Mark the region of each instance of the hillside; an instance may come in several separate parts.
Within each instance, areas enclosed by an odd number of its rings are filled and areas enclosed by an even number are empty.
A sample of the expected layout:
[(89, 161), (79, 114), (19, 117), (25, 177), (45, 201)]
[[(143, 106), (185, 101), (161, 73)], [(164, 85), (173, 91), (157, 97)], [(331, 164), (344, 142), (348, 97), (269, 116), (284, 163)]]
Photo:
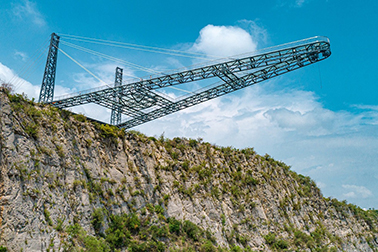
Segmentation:
[(117, 128), (88, 121), (85, 117), (27, 100), (21, 95), (12, 95), (5, 88), (0, 91), (0, 251), (95, 251), (203, 251), (294, 251), (378, 251), (378, 213), (372, 210), (366, 211), (354, 205), (323, 197), (320, 190), (311, 179), (291, 171), (289, 166), (273, 159), (268, 155), (260, 156), (251, 148), (240, 150), (230, 147), (219, 147), (197, 139), (149, 137), (134, 131), (126, 132)]

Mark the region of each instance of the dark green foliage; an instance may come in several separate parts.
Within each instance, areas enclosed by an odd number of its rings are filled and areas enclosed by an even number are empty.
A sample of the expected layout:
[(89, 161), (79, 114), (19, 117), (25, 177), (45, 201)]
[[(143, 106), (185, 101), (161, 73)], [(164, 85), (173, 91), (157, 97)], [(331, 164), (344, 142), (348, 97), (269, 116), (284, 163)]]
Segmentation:
[(27, 100), (26, 96), (23, 94), (17, 94), (11, 95), (13, 94), (8, 94), (8, 97), (10, 101), (11, 102), (15, 104), (21, 104), (21, 102), (26, 102)]
[(111, 138), (115, 139), (118, 138), (118, 133), (119, 129), (117, 127), (110, 125), (106, 124), (102, 124), (99, 126), (100, 134), (101, 136), (105, 138)]
[(100, 233), (101, 226), (102, 228), (104, 221), (104, 216), (103, 209), (99, 208), (97, 210), (96, 208), (92, 214), (92, 219), (91, 224), (92, 224), (94, 229), (97, 235), (98, 234)]
[(37, 139), (38, 135), (38, 125), (34, 123), (28, 123), (25, 127), (25, 132), (31, 137), (35, 139)]
[(193, 148), (197, 146), (198, 142), (197, 140), (193, 139), (189, 139), (189, 146)]
[(80, 122), (86, 122), (87, 120), (87, 118), (82, 114), (73, 114), (72, 117), (76, 120)]
[(83, 241), (87, 251), (96, 252), (106, 252), (110, 251), (108, 244), (101, 239), (100, 240), (95, 237), (91, 236), (86, 236)]
[(244, 178), (244, 182), (245, 184), (254, 186), (258, 184), (259, 183), (257, 179), (253, 178), (252, 176), (246, 175)]
[(189, 163), (186, 159), (182, 164), (182, 169), (186, 171), (188, 171), (189, 167)]
[(155, 212), (159, 214), (163, 214), (164, 212), (164, 211), (163, 207), (159, 205), (155, 205)]
[[(104, 234), (98, 234), (96, 231), (96, 237), (88, 236), (79, 224), (70, 225), (66, 228), (66, 232), (72, 237), (77, 240), (81, 247), (75, 250), (80, 252), (82, 247), (87, 251), (117, 251), (121, 250), (134, 251), (168, 251), (167, 245), (180, 243), (184, 242), (184, 247), (193, 249), (184, 251), (217, 251), (215, 245), (215, 239), (209, 231), (205, 231), (190, 221), (181, 221), (174, 218), (159, 218), (165, 213), (158, 210), (159, 214), (155, 213), (156, 204), (155, 208), (150, 204), (146, 205), (148, 212), (144, 213), (142, 218), (135, 213), (118, 215), (111, 215), (106, 217), (104, 209), (97, 209), (93, 212), (93, 216), (92, 224), (101, 223), (97, 226), (103, 226), (103, 218), (108, 220), (108, 227)], [(151, 217), (157, 215), (158, 218), (151, 222)]]
[(0, 252), (7, 252), (8, 251), (6, 247), (2, 246), (0, 246)]
[(73, 224), (75, 225), (71, 225), (66, 228), (66, 232), (72, 236), (74, 237), (78, 236), (80, 231), (82, 230), (81, 226), (77, 223)]
[(280, 251), (280, 250), (287, 249), (289, 245), (290, 244), (286, 241), (285, 240), (277, 239), (274, 233), (269, 233), (268, 235), (264, 236), (264, 238), (267, 244), (273, 248)]
[(217, 250), (216, 248), (211, 241), (207, 241), (201, 246), (200, 251), (203, 252), (216, 252)]
[(235, 246), (231, 247), (231, 250), (229, 251), (234, 252), (243, 252), (243, 248), (242, 250), (239, 246)]
[(181, 226), (182, 226), (181, 222), (177, 220), (174, 218), (169, 218), (168, 221), (169, 225), (169, 229), (170, 233), (178, 235), (180, 235), (181, 231)]
[(200, 230), (197, 225), (196, 225), (190, 221), (189, 220), (185, 220), (183, 224), (183, 231), (187, 234), (189, 238), (194, 239), (192, 240), (197, 241), (199, 237), (200, 231)]
[(305, 246), (309, 248), (314, 248), (315, 246), (315, 244), (314, 239), (310, 236), (299, 230), (296, 230), (294, 233), (294, 243), (296, 246), (303, 247)]
[(264, 238), (266, 242), (268, 245), (272, 245), (275, 241), (276, 238), (275, 235), (276, 234), (270, 233), (269, 234), (264, 236)]
[(106, 241), (110, 244), (110, 246), (112, 249), (117, 248), (127, 247), (130, 241), (131, 237), (130, 231), (126, 229), (127, 230), (118, 229), (114, 230), (111, 228), (110, 227), (107, 231)]

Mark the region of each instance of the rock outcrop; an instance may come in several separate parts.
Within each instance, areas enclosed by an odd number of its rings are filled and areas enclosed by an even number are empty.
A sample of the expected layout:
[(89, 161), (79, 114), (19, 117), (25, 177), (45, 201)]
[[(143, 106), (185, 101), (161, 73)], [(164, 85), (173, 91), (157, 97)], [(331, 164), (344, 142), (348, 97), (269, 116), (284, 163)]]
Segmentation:
[[(159, 222), (160, 227), (169, 226), (169, 233), (157, 235), (153, 238), (161, 245), (160, 250), (191, 251), (188, 243), (178, 242), (178, 230), (173, 238), (174, 225), (169, 220), (177, 220), (182, 226), (186, 219), (204, 231), (202, 237), (193, 239), (193, 250), (211, 251), (216, 247), (238, 251), (302, 250), (313, 251), (374, 251), (378, 250), (377, 211), (365, 211), (353, 205), (324, 197), (311, 179), (295, 173), (286, 164), (273, 160), (269, 155), (259, 156), (252, 148), (240, 150), (229, 147), (221, 147), (193, 139), (177, 138), (171, 139), (148, 137), (138, 132), (127, 132), (108, 125), (101, 125), (87, 120), (84, 116), (29, 101), (20, 95), (9, 95), (5, 89), (0, 91), (0, 245), (11, 251), (56, 251), (86, 249), (90, 251), (88, 243), (72, 236), (73, 227), (79, 227), (86, 236), (108, 244), (112, 242), (108, 237), (114, 220), (111, 216), (136, 216), (140, 219), (148, 218), (144, 225), (148, 228)], [(137, 231), (130, 230), (129, 244), (141, 244), (148, 241)], [(128, 247), (126, 243), (115, 248), (125, 251)]]

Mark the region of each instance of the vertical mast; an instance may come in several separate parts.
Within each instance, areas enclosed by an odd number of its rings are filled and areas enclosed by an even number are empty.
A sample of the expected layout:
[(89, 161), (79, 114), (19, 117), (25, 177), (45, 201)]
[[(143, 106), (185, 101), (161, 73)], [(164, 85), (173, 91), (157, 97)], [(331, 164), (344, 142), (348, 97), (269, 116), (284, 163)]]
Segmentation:
[(53, 99), (54, 94), (55, 78), (56, 72), (57, 60), (59, 41), (60, 37), (56, 34), (52, 32), (50, 43), (48, 55), (41, 87), (39, 99), (39, 102), (51, 102)]
[(121, 108), (119, 102), (120, 104), (120, 89), (118, 89), (116, 88), (122, 85), (122, 81), (123, 69), (118, 67), (117, 66), (115, 76), (115, 80), (114, 99), (117, 105), (114, 105), (111, 111), (111, 113), (110, 124), (115, 125), (117, 125), (121, 123)]

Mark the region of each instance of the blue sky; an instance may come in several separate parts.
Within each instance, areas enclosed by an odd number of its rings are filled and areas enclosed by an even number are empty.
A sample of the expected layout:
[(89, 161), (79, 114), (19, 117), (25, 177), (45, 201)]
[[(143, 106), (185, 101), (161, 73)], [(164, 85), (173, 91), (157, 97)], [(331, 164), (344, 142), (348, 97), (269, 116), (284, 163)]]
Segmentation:
[[(324, 61), (257, 85), (143, 125), (136, 128), (149, 135), (179, 136), (196, 138), (201, 137), (206, 141), (219, 145), (241, 148), (252, 147), (260, 154), (268, 154), (291, 165), (293, 170), (312, 177), (322, 190), (324, 195), (346, 200), (366, 208), (378, 208), (378, 52), (377, 47), (378, 1), (303, 0), (239, 1), (235, 5), (229, 1), (90, 1), (45, 1), (15, 0), (2, 2), (0, 9), (0, 79), (14, 82), (17, 92), (24, 92), (30, 97), (38, 97), (46, 54), (42, 55), (35, 65), (31, 64), (42, 48), (46, 48), (51, 32), (173, 49), (227, 56), (319, 35), (328, 36), (331, 42), (332, 56)], [(164, 55), (77, 42), (63, 39), (152, 69), (167, 70), (198, 63), (194, 60)], [(58, 63), (56, 95), (87, 89), (103, 85), (60, 53)], [(61, 44), (64, 50), (106, 82), (113, 82), (116, 63), (94, 57)], [(85, 106), (74, 110), (92, 116), (95, 112), (100, 119), (109, 120), (109, 113), (105, 110), (94, 110), (94, 106)], [(122, 65), (126, 73), (140, 77), (148, 75)]]

